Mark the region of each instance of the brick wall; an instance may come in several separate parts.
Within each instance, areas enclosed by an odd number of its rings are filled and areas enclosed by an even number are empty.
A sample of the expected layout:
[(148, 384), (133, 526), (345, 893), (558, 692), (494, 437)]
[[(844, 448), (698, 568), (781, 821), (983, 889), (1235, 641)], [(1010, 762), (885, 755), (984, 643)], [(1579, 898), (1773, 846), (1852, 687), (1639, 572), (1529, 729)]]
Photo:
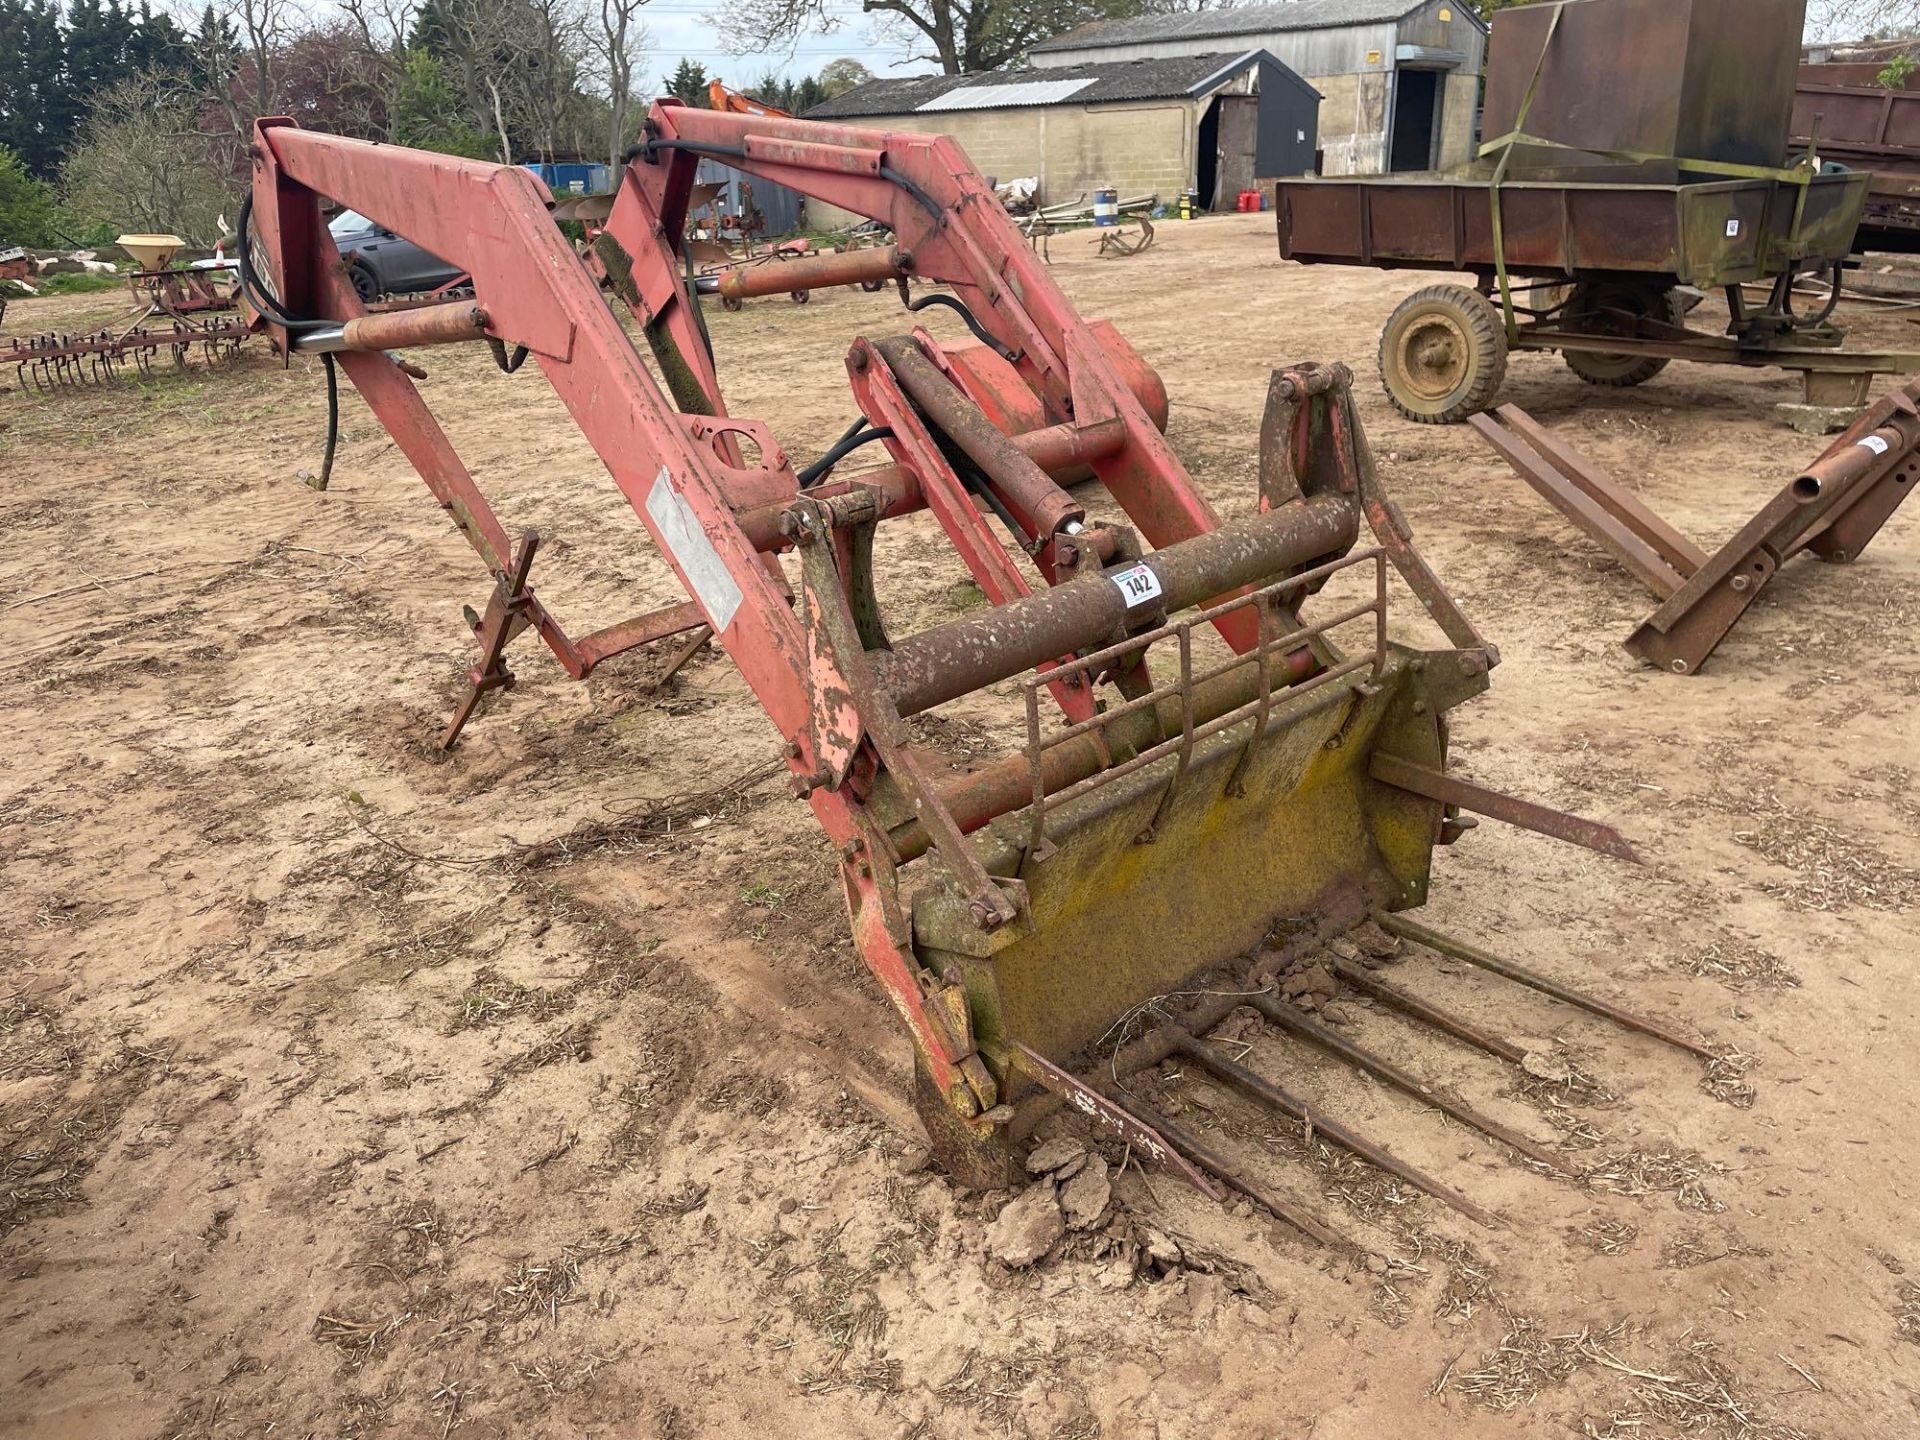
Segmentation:
[[(1193, 180), (1196, 106), (1187, 100), (1090, 107), (1056, 106), (991, 110), (936, 112), (884, 117), (863, 117), (853, 122), (864, 128), (910, 130), (946, 134), (957, 140), (979, 171), (1001, 183), (1032, 175), (1041, 179), (1041, 205), (1067, 203), (1083, 195), (1090, 204), (1094, 188), (1112, 185), (1125, 197), (1154, 192), (1170, 205)], [(831, 206), (808, 202), (812, 225), (829, 230), (854, 219)]]

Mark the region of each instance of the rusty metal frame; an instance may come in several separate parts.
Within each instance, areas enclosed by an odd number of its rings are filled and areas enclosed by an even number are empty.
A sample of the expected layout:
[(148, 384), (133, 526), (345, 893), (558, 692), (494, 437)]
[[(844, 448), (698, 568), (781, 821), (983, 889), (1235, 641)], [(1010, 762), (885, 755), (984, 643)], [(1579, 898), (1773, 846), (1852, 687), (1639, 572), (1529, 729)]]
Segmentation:
[(1662, 603), (1623, 643), (1631, 654), (1677, 674), (1697, 672), (1784, 563), (1804, 550), (1834, 564), (1855, 560), (1915, 485), (1920, 473), (1920, 384), (1919, 380), (1877, 402), (1717, 550), (1709, 555), (1677, 532), (1628, 490), (1514, 405), (1469, 418), (1469, 423), (1528, 485), (1620, 560)]
[[(1275, 378), (1258, 513), (1223, 524), (1163, 438), (1154, 377), (1110, 330), (1080, 318), (950, 138), (654, 105), (588, 258), (576, 254), (550, 217), (551, 196), (529, 171), (308, 133), (284, 119), (261, 120), (254, 131), (251, 217), (274, 289), (261, 321), (284, 351), (328, 354), (343, 370), (496, 578), (491, 605), (472, 625), (482, 652), (450, 740), (484, 692), (509, 683), (503, 652), (520, 629), (535, 628), (571, 674), (668, 634), (711, 635), (738, 667), (783, 742), (792, 785), (836, 847), (856, 948), (910, 1029), (928, 1131), (950, 1167), (979, 1184), (1004, 1183), (1014, 1122), (1041, 1098), (1004, 1089), (1038, 1079), (1077, 1099), (1099, 1086), (1050, 1077), (1070, 1056), (1018, 1061), (976, 1034), (977, 1000), (947, 941), (921, 937), (955, 903), (960, 945), (1020, 944), (1033, 925), (1026, 880), (974, 831), (1032, 804), (1034, 833), (1097, 785), (1157, 791), (1148, 824), (1194, 808), (1178, 795), (1192, 770), (1290, 784), (1272, 714), (1316, 725), (1315, 753), (1340, 752), (1361, 709), (1369, 727), (1335, 760), (1350, 838), (1373, 889), (1401, 884), (1378, 847), (1409, 857), (1397, 904), (1418, 903), (1432, 846), (1451, 837), (1442, 802), (1368, 775), (1362, 760), (1388, 727), (1408, 756), (1444, 764), (1443, 710), (1481, 690), (1493, 656), (1412, 549), (1408, 530), (1377, 484), (1343, 369), (1298, 365)], [(946, 285), (980, 344), (943, 346), (925, 331), (851, 347), (853, 399), (892, 463), (843, 480), (799, 473), (763, 423), (727, 414), (683, 247), (695, 165), (705, 156), (888, 224), (895, 250), (788, 272), (857, 284), (886, 269)], [(533, 534), (516, 551), (391, 346), (481, 341), (510, 372), (527, 357), (552, 386), (689, 596), (685, 603), (572, 640), (532, 593)], [(875, 527), (926, 507), (994, 603), (982, 611), (895, 640), (884, 634), (870, 575)], [(469, 273), (472, 299), (368, 318), (320, 216), (323, 196), (369, 216)], [(906, 716), (1008, 680), (1026, 698), (1029, 749), (986, 771), (940, 783), (909, 740)], [(1385, 569), (1391, 559), (1459, 649), (1411, 653), (1386, 643)], [(1372, 564), (1372, 596), (1313, 624), (1299, 620), (1299, 602), (1342, 568)], [(1083, 467), (1100, 480), (1128, 522), (1091, 520), (1058, 481)], [(1198, 1154), (1193, 1143), (1135, 1109), (1130, 1136), (1172, 1158)], [(600, 281), (634, 311), (656, 375), (600, 295)], [(1335, 626), (1371, 619), (1369, 647), (1349, 658), (1328, 639)], [(1235, 654), (1223, 665), (1196, 663), (1195, 630), (1209, 625)], [(1064, 740), (1039, 733), (1039, 690), (1050, 689), (1065, 720)], [(1038, 574), (1035, 582), (1010, 557), (983, 512), (995, 513)], [(1146, 652), (1171, 641), (1178, 674), (1156, 683)], [(1124, 698), (1102, 716), (1091, 692), (1110, 681)], [(776, 556), (800, 553), (797, 596)], [(1352, 553), (1364, 519), (1381, 545)], [(927, 856), (910, 897), (899, 872)]]

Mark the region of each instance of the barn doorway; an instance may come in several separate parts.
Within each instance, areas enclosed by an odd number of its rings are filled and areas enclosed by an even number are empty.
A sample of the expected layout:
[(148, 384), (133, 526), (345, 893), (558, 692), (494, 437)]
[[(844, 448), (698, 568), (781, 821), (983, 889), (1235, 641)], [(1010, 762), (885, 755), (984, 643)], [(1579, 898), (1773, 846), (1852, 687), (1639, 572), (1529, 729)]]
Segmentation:
[(1208, 105), (1198, 126), (1196, 165), (1196, 188), (1201, 204), (1217, 212), (1232, 209), (1239, 192), (1256, 186), (1256, 153), (1261, 97), (1250, 95), (1220, 95)]
[(1396, 90), (1389, 155), (1389, 168), (1392, 172), (1425, 171), (1434, 168), (1444, 71), (1403, 68), (1395, 72)]
[(1199, 125), (1196, 146), (1196, 167), (1195, 188), (1200, 204), (1209, 209), (1218, 209), (1216, 192), (1219, 179), (1218, 153), (1220, 100), (1216, 98), (1207, 105)]

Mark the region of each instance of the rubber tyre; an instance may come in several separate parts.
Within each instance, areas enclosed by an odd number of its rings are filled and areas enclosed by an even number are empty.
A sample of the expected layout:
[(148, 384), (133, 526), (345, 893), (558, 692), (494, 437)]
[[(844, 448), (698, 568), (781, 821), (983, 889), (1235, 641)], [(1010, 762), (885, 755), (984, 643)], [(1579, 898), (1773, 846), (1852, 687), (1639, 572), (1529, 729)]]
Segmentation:
[(1417, 423), (1454, 424), (1490, 405), (1503, 387), (1509, 348), (1499, 312), (1485, 296), (1465, 286), (1443, 284), (1423, 288), (1400, 302), (1382, 331), (1378, 362), (1387, 396), (1401, 414)]
[(371, 269), (363, 264), (352, 264), (348, 271), (349, 278), (358, 297), (362, 304), (371, 305), (380, 301), (383, 297), (380, 282)]
[[(1622, 312), (1679, 326), (1685, 322), (1685, 302), (1677, 288), (1661, 289), (1615, 281), (1582, 282), (1574, 287), (1566, 312), (1568, 326), (1580, 324), (1584, 315), (1600, 312)], [(1565, 365), (1585, 382), (1614, 389), (1641, 385), (1663, 371), (1670, 362), (1668, 358), (1586, 351), (1561, 353)], [(1606, 314), (1601, 324), (1614, 327), (1606, 333), (1617, 333), (1622, 320), (1619, 313)]]

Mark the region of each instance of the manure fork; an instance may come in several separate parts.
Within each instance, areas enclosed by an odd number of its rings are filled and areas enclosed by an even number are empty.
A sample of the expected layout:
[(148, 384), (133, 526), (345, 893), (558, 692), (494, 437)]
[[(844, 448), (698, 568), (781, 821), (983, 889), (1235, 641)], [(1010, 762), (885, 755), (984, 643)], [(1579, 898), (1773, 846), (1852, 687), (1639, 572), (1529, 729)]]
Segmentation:
[[(504, 678), (502, 650), (522, 629), (536, 632), (575, 678), (635, 647), (709, 631), (755, 692), (782, 747), (792, 793), (808, 805), (837, 855), (854, 946), (912, 1035), (918, 1109), (942, 1164), (964, 1184), (1005, 1186), (1034, 1124), (1064, 1098), (1212, 1192), (1216, 1179), (1296, 1216), (1235, 1158), (1138, 1111), (1106, 1082), (1129, 1065), (1096, 1059), (1116, 1021), (1224, 966), (1292, 933), (1337, 934), (1367, 917), (1425, 903), (1434, 847), (1460, 838), (1472, 809), (1619, 856), (1631, 852), (1610, 828), (1503, 797), (1448, 773), (1446, 712), (1484, 689), (1496, 656), (1413, 550), (1411, 532), (1380, 487), (1342, 367), (1297, 363), (1273, 372), (1257, 450), (1257, 509), (1223, 522), (1163, 436), (1168, 398), (1157, 376), (1108, 324), (1079, 317), (952, 139), (696, 109), (663, 100), (652, 108), (589, 256), (577, 255), (549, 216), (550, 194), (529, 171), (307, 132), (284, 118), (258, 122), (240, 260), (244, 287), (283, 351), (332, 356), (494, 577), (493, 603), (472, 627), (482, 650), (460, 718)], [(798, 467), (764, 422), (728, 414), (683, 246), (696, 165), (708, 157), (885, 224), (889, 247), (789, 264), (822, 285), (913, 277), (946, 290), (921, 300), (954, 311), (973, 337), (956, 343), (917, 327), (849, 347), (853, 423), (822, 457)], [(516, 549), (392, 348), (482, 342), (509, 373), (528, 359), (553, 388), (685, 589), (687, 600), (575, 639), (535, 592), (533, 537)], [(320, 219), (324, 197), (395, 229), (472, 275), (472, 300), (381, 316), (364, 313)], [(878, 599), (876, 532), (923, 510), (992, 603), (908, 634)], [(942, 773), (911, 739), (910, 716), (1003, 685), (1025, 712), (1023, 746), (966, 776)], [(1426, 650), (1388, 638), (1388, 570), (1404, 578), (1446, 641)], [(1221, 1016), (1206, 1003), (1132, 1056), (1192, 1053)], [(655, 365), (645, 365), (600, 292), (600, 280), (632, 310)], [(1382, 1164), (1399, 1164), (1348, 1126), (1335, 1129)], [(1459, 1205), (1466, 1198), (1431, 1178), (1415, 1182)], [(871, 446), (879, 462), (853, 472), (848, 457)]]

